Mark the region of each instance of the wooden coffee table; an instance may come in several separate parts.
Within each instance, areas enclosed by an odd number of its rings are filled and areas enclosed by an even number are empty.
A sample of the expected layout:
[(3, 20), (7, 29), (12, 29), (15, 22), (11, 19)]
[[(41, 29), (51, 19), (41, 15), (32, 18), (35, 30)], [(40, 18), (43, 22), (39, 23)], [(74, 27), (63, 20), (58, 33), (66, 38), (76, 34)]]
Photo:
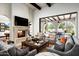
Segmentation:
[(47, 46), (48, 46), (48, 42), (44, 42), (39, 45), (35, 45), (35, 43), (31, 43), (27, 41), (23, 41), (22, 44), (22, 48), (24, 46), (29, 47), (30, 50), (37, 49), (37, 52), (40, 52), (41, 50), (42, 49)]

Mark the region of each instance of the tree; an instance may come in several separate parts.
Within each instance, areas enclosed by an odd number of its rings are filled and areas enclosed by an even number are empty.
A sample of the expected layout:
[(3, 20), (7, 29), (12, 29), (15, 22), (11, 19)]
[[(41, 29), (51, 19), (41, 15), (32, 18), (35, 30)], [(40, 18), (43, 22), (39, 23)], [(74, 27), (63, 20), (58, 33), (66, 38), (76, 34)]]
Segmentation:
[(48, 23), (47, 25), (47, 29), (46, 27), (47, 31), (51, 31), (50, 32), (54, 29), (55, 29), (55, 25), (52, 23)]

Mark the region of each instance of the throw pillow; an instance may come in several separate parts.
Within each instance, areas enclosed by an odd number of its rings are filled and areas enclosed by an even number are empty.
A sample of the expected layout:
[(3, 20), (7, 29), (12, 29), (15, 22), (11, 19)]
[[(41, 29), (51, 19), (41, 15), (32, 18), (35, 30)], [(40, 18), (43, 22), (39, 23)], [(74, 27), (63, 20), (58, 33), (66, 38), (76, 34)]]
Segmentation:
[(68, 51), (72, 49), (74, 45), (68, 42), (65, 46), (65, 51)]
[(55, 44), (54, 49), (59, 50), (57, 51), (62, 51), (63, 53), (64, 49), (64, 44), (58, 45), (60, 44)]

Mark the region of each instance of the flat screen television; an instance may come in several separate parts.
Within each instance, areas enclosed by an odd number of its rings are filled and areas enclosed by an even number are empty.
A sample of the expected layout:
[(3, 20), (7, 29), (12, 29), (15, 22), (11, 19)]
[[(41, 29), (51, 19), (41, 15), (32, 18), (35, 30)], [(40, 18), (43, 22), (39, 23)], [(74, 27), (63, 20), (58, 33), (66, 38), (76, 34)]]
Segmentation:
[(15, 17), (15, 26), (28, 26), (28, 19), (22, 17), (16, 16)]

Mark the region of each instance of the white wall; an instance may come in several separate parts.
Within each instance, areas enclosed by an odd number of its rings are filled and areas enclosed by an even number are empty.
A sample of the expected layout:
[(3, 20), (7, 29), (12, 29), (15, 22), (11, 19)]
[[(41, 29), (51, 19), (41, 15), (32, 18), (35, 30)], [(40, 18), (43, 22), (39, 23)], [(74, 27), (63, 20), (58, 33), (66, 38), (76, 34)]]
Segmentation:
[(18, 16), (23, 17), (28, 19), (29, 17), (29, 10), (27, 6), (25, 4), (21, 3), (13, 3), (12, 6), (12, 15), (14, 16)]
[(11, 4), (9, 3), (0, 3), (0, 15), (3, 15), (9, 18), (11, 18)]
[(12, 6), (12, 16), (18, 16), (23, 17), (29, 19), (29, 21), (32, 21), (33, 13), (32, 9), (29, 8), (26, 4), (22, 3), (13, 3)]
[(32, 21), (33, 14), (32, 16), (33, 12), (32, 9), (31, 9), (24, 3), (12, 3), (12, 26), (11, 29), (12, 27), (11, 32), (12, 37), (11, 35), (11, 40), (14, 40), (14, 35), (13, 37), (14, 33), (14, 29), (13, 31), (14, 23), (14, 16), (18, 16), (26, 18), (30, 21)]
[(30, 31), (31, 29), (30, 34), (33, 35), (33, 23), (34, 13), (34, 9), (33, 11), (30, 7), (29, 10), (29, 21), (31, 22)]
[(44, 17), (56, 15), (61, 14), (72, 12), (79, 11), (79, 4), (75, 3), (77, 4), (70, 4), (66, 3), (68, 4), (64, 3), (66, 4), (62, 3), (57, 3), (59, 4), (55, 4), (50, 7), (46, 6), (48, 7), (43, 8), (40, 10), (36, 10), (34, 14), (34, 36), (38, 31), (39, 33), (39, 18)]

